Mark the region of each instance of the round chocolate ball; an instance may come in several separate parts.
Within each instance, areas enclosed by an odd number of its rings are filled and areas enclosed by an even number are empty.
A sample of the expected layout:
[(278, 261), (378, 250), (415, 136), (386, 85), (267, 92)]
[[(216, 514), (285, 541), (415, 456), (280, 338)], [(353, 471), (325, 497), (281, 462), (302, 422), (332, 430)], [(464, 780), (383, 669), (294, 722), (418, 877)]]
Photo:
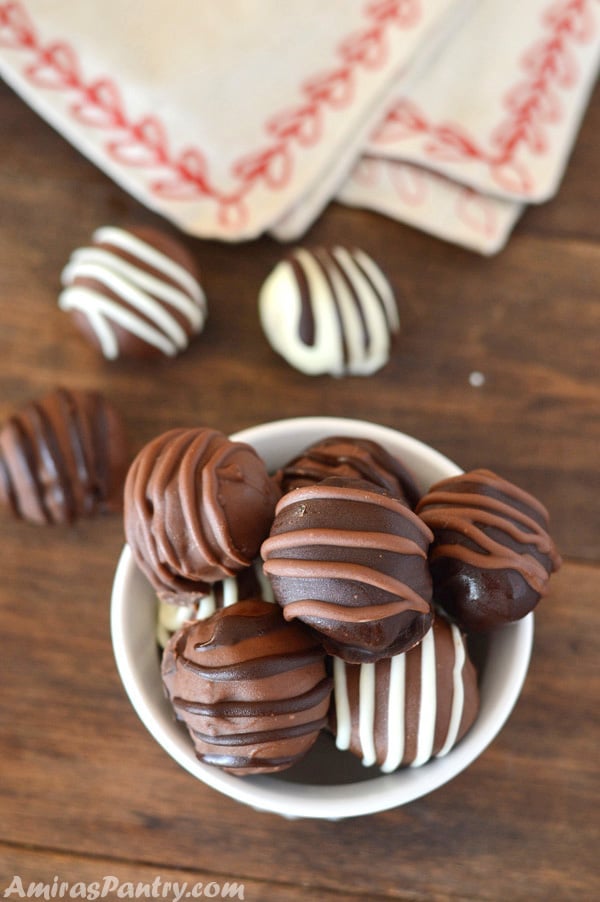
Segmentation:
[(351, 662), (374, 661), (406, 650), (422, 639), (432, 623), (431, 580), (427, 564), (427, 550), (432, 537), (429, 529), (402, 501), (390, 497), (367, 482), (330, 478), (319, 483), (290, 491), (279, 501), (270, 535), (261, 548), (265, 572), (271, 581), (276, 600), (282, 605), (287, 620), (298, 618), (318, 633), (328, 652)]
[(417, 512), (434, 533), (434, 539), (430, 551), (430, 567), (433, 579), (435, 603), (466, 632), (490, 630), (521, 618), (532, 610), (546, 591), (550, 574), (559, 568), (561, 559), (548, 532), (549, 517), (546, 508), (532, 495), (488, 470), (479, 469), (436, 483), (419, 502)]
[(326, 674), (325, 655), (321, 646), (302, 625), (286, 623), (278, 606), (259, 600), (249, 600), (221, 610), (206, 620), (187, 624), (171, 638), (163, 654), (162, 675), (164, 685), (177, 717), (185, 723), (194, 744), (197, 757), (202, 761), (241, 776), (280, 771), (293, 765), (310, 749), (327, 720), (332, 681)]
[(123, 486), (129, 460), (128, 446), (121, 416), (110, 402), (98, 392), (61, 388), (54, 390), (40, 399), (31, 401), (10, 417), (0, 431), (0, 500), (16, 517), (38, 524), (71, 524), (78, 519), (121, 509)]
[(278, 471), (275, 476), (284, 494), (295, 488), (316, 483), (331, 477), (365, 480), (382, 489), (393, 497), (405, 500), (412, 509), (419, 500), (420, 494), (412, 474), (404, 464), (375, 441), (347, 436), (331, 436), (314, 443)]
[(366, 766), (378, 765), (384, 773), (390, 773), (403, 766), (419, 767), (434, 757), (443, 757), (459, 742), (473, 724), (478, 712), (479, 698), (476, 670), (469, 658), (465, 641), (457, 627), (437, 616), (432, 628), (420, 643), (407, 652), (370, 664), (348, 664), (336, 657), (333, 662), (334, 690), (330, 715), (330, 724), (338, 749), (349, 750)]
[(216, 430), (200, 427), (174, 429), (154, 439), (139, 452), (128, 473), (125, 488), (125, 534), (135, 559), (161, 598), (182, 603), (194, 602), (209, 591), (210, 585), (250, 566), (270, 528), (278, 492), (261, 459), (251, 446), (231, 440)]
[(394, 294), (386, 278), (372, 259), (360, 249), (333, 248), (297, 249), (279, 263), (265, 280), (259, 295), (259, 314), (263, 330), (271, 346), (292, 366), (306, 374), (368, 375), (380, 369), (389, 359), (393, 337), (399, 330), (399, 317)]
[(202, 331), (207, 313), (206, 301), (193, 258), (178, 240), (155, 228), (140, 227), (127, 230), (107, 225), (95, 231), (89, 246), (75, 250), (62, 274), (63, 290), (59, 298), (59, 307), (70, 314), (83, 335), (109, 359), (124, 357), (139, 359), (154, 359), (162, 356), (173, 357), (185, 349), (192, 337)]

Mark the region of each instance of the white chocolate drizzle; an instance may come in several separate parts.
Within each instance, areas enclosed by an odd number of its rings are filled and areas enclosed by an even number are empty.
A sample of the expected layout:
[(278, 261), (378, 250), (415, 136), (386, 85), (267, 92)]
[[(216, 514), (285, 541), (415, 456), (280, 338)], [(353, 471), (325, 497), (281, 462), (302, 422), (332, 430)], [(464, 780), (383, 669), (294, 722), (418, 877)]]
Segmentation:
[[(363, 764), (368, 767), (376, 763), (376, 726), (377, 694), (380, 684), (378, 668), (389, 666), (387, 704), (387, 747), (385, 757), (380, 766), (382, 773), (392, 773), (402, 765), (406, 751), (406, 701), (411, 688), (407, 683), (406, 654), (415, 654), (416, 648), (407, 653), (400, 654), (378, 664), (347, 665), (340, 658), (334, 657), (333, 662), (336, 744), (338, 749), (345, 750), (351, 748), (353, 717), (356, 724)], [(438, 718), (436, 663), (436, 633), (432, 628), (420, 643), (420, 681), (416, 751), (413, 761), (404, 762), (418, 768), (431, 759), (434, 753), (435, 731)], [(456, 743), (464, 708), (463, 670), (466, 660), (464, 640), (456, 625), (450, 625), (454, 654), (451, 677), (452, 683), (452, 696), (449, 722), (444, 742), (436, 757), (445, 756)], [(356, 698), (351, 697), (348, 686), (347, 666), (360, 668), (358, 679), (358, 694)]]
[(387, 773), (395, 771), (400, 765), (404, 756), (405, 738), (405, 720), (403, 716), (398, 716), (398, 712), (405, 712), (406, 654), (400, 654), (391, 658), (390, 663), (388, 702), (387, 711), (387, 755), (381, 767), (382, 772)]
[[(94, 245), (74, 251), (62, 274), (64, 289), (59, 296), (59, 306), (66, 311), (78, 311), (86, 316), (105, 357), (109, 359), (118, 358), (120, 349), (113, 323), (169, 356), (174, 356), (189, 344), (188, 334), (168, 308), (175, 310), (187, 320), (191, 334), (201, 331), (206, 317), (206, 299), (200, 284), (183, 266), (129, 232), (113, 227), (103, 227), (93, 234)], [(119, 252), (127, 254), (152, 268), (152, 273), (121, 256)], [(73, 283), (80, 277), (97, 282), (97, 289)], [(102, 288), (121, 299), (124, 303), (104, 293)], [(102, 243), (110, 244), (115, 250), (98, 246)]]
[[(379, 370), (388, 361), (391, 344), (391, 335), (399, 330), (399, 316), (393, 292), (384, 275), (371, 258), (362, 251), (335, 247), (329, 251), (322, 249), (311, 251), (300, 248), (276, 267), (264, 283), (259, 296), (259, 311), (263, 330), (272, 347), (292, 365), (301, 371), (313, 375), (324, 373), (339, 376), (346, 374), (367, 375)], [(312, 322), (314, 333), (308, 341), (302, 336), (301, 320), (307, 317)]]
[(344, 661), (337, 657), (333, 657), (334, 684), (334, 693), (336, 717), (336, 747), (341, 750), (346, 750), (350, 748), (351, 734), (351, 719), (346, 674), (346, 666)]
[[(227, 577), (214, 585), (209, 593), (200, 598), (197, 603), (188, 605), (181, 605), (159, 599), (156, 632), (156, 639), (161, 648), (165, 647), (171, 635), (183, 626), (186, 621), (206, 620), (220, 608), (228, 607), (235, 604), (240, 600), (238, 579), (234, 576)], [(274, 603), (274, 597), (269, 583), (263, 572), (261, 560), (256, 560), (253, 565), (254, 571), (261, 588), (261, 596), (264, 601)], [(218, 599), (219, 594), (221, 599), (220, 605)]]
[(364, 766), (372, 766), (376, 761), (375, 736), (375, 716), (376, 700), (375, 663), (365, 663), (360, 666), (359, 689), (360, 696), (359, 713), (359, 734), (363, 757), (362, 762)]
[(452, 624), (451, 628), (455, 654), (452, 679), (453, 687), (451, 712), (448, 731), (445, 742), (436, 757), (443, 757), (450, 751), (456, 741), (462, 717), (464, 705), (464, 687), (462, 673), (466, 658), (465, 645), (461, 634), (456, 625)]
[(431, 628), (423, 639), (421, 645), (421, 664), (420, 685), (421, 691), (419, 709), (419, 721), (417, 737), (417, 749), (416, 756), (411, 763), (412, 768), (421, 766), (432, 757), (437, 710), (436, 663), (434, 632)]

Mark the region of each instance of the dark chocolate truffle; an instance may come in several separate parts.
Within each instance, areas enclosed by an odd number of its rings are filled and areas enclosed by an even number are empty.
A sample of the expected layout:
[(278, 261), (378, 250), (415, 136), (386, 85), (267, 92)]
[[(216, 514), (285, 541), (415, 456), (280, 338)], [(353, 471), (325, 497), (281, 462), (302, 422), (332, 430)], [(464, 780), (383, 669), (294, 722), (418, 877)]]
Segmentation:
[(244, 443), (232, 441), (214, 429), (202, 428), (174, 429), (154, 439), (139, 452), (128, 473), (125, 488), (125, 533), (136, 562), (155, 588), (160, 598), (185, 603), (193, 602), (208, 592), (211, 584), (250, 566), (270, 528), (278, 493), (261, 459), (252, 447)]
[(550, 574), (560, 566), (560, 558), (548, 531), (549, 516), (545, 507), (533, 496), (488, 470), (478, 469), (465, 474), (437, 482), (420, 501), (416, 511), (435, 534), (430, 551), (430, 565), (434, 586), (434, 601), (466, 632), (488, 630), (519, 619), (532, 610), (546, 590)]
[(478, 712), (479, 700), (476, 671), (469, 658), (464, 639), (457, 627), (438, 617), (421, 643), (405, 653), (371, 664), (351, 665), (336, 657), (333, 664), (334, 684), (330, 721), (338, 749), (348, 749), (367, 766), (378, 764), (383, 772), (390, 773), (402, 766), (420, 767), (433, 757), (443, 757), (459, 742), (472, 725)]
[(276, 474), (276, 478), (284, 494), (295, 488), (320, 482), (326, 478), (335, 477), (363, 479), (385, 490), (390, 496), (406, 500), (413, 509), (421, 496), (411, 472), (398, 460), (377, 443), (371, 440), (342, 436), (331, 436), (314, 443), (292, 460)]
[(169, 235), (154, 228), (136, 228), (128, 231), (111, 226), (99, 228), (93, 235), (90, 246), (75, 250), (62, 274), (63, 290), (59, 299), (60, 308), (71, 313), (76, 324), (87, 338), (109, 359), (124, 357), (148, 359), (163, 356), (172, 357), (184, 350), (193, 336), (202, 330), (206, 316), (206, 302), (194, 261), (183, 245)]
[(278, 606), (257, 600), (249, 600), (221, 610), (206, 620), (188, 624), (171, 638), (163, 654), (162, 673), (164, 685), (177, 717), (186, 724), (199, 759), (205, 763), (219, 766), (231, 773), (245, 775), (280, 771), (294, 764), (309, 750), (327, 721), (332, 682), (326, 673), (324, 650), (312, 635), (300, 624), (286, 623)]
[(316, 485), (295, 489), (279, 501), (270, 535), (261, 548), (265, 572), (272, 582), (275, 598), (283, 606), (286, 619), (298, 618), (318, 632), (327, 651), (350, 662), (363, 663), (405, 651), (422, 639), (432, 623), (431, 580), (427, 564), (427, 550), (432, 537), (429, 529), (402, 501), (390, 497), (366, 482), (330, 478)]
[(292, 366), (309, 375), (328, 373), (332, 375), (368, 375), (380, 369), (389, 359), (393, 336), (399, 329), (399, 316), (393, 291), (380, 269), (370, 257), (361, 250), (335, 247), (310, 250), (299, 248), (279, 263), (264, 282), (259, 295), (259, 312), (263, 330), (272, 347)]
[(59, 388), (38, 400), (32, 401), (10, 417), (0, 432), (0, 499), (16, 517), (38, 524), (59, 524), (72, 523), (78, 519), (121, 509), (123, 485), (129, 460), (124, 428), (120, 415), (108, 400), (97, 392)]

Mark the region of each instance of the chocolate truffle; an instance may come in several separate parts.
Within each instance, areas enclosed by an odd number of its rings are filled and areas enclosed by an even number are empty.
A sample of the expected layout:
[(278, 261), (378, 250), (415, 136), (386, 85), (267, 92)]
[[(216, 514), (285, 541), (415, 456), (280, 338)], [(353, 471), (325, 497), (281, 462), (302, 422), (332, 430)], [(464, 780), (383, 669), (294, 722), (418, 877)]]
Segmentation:
[(329, 478), (318, 484), (292, 490), (279, 501), (270, 535), (261, 548), (265, 572), (272, 582), (275, 599), (282, 605), (286, 620), (300, 619), (320, 635), (327, 651), (355, 664), (370, 661), (405, 651), (422, 639), (432, 623), (431, 580), (427, 564), (427, 550), (432, 537), (430, 530), (402, 501), (390, 497), (366, 482)]
[(202, 427), (174, 429), (154, 439), (139, 452), (128, 473), (125, 488), (125, 534), (135, 559), (161, 598), (182, 603), (192, 603), (208, 592), (211, 584), (250, 566), (270, 528), (278, 492), (261, 459), (252, 447), (244, 443), (232, 441), (216, 430)]
[(469, 658), (464, 639), (457, 627), (438, 617), (421, 643), (405, 653), (371, 664), (351, 665), (336, 657), (333, 662), (334, 686), (330, 721), (338, 749), (349, 750), (367, 766), (378, 764), (383, 772), (390, 773), (402, 766), (420, 767), (433, 757), (442, 757), (456, 745), (472, 725), (478, 712), (479, 698), (476, 672)]
[(217, 611), (246, 599), (259, 598), (274, 604), (271, 584), (262, 572), (262, 562), (257, 559), (252, 566), (235, 575), (213, 584), (208, 593), (192, 604), (177, 604), (177, 597), (171, 601), (159, 601), (156, 636), (158, 644), (163, 648), (172, 634), (182, 627), (187, 620), (205, 620)]
[(284, 493), (301, 486), (314, 484), (330, 477), (352, 478), (365, 480), (385, 490), (390, 496), (406, 500), (412, 509), (421, 496), (411, 472), (396, 458), (391, 455), (379, 444), (371, 440), (341, 436), (332, 436), (321, 440), (311, 445), (279, 471), (275, 477)]
[(178, 719), (184, 722), (193, 741), (197, 757), (205, 763), (219, 766), (231, 773), (245, 775), (280, 771), (294, 764), (308, 751), (327, 721), (332, 681), (326, 674), (325, 657), (322, 647), (302, 625), (286, 623), (278, 606), (258, 600), (248, 600), (219, 611), (207, 620), (189, 623), (171, 638), (163, 654), (162, 671), (163, 682)]
[(532, 610), (545, 592), (550, 574), (560, 566), (560, 557), (547, 530), (549, 521), (548, 512), (540, 502), (528, 493), (490, 471), (479, 469), (462, 475), (440, 481), (421, 499), (416, 511), (435, 534), (430, 551), (430, 565), (434, 586), (434, 601), (465, 631), (485, 631), (519, 619)]
[(393, 291), (380, 269), (368, 255), (359, 250), (336, 247), (310, 250), (299, 248), (279, 263), (264, 282), (259, 295), (259, 314), (263, 330), (272, 347), (292, 366), (306, 374), (368, 375), (380, 369), (389, 359), (393, 335), (399, 331), (399, 317)]
[(120, 415), (108, 400), (97, 392), (59, 388), (38, 400), (31, 401), (10, 417), (0, 432), (0, 501), (8, 507), (16, 517), (38, 524), (71, 524), (78, 519), (121, 509), (123, 484), (129, 460), (125, 431)]
[(59, 307), (71, 314), (82, 333), (110, 360), (122, 357), (150, 359), (162, 356), (173, 357), (188, 346), (190, 338), (202, 330), (206, 316), (206, 302), (193, 259), (184, 246), (170, 236), (153, 228), (122, 229), (109, 226), (95, 230), (90, 246), (75, 250), (62, 274), (63, 290), (59, 298)]

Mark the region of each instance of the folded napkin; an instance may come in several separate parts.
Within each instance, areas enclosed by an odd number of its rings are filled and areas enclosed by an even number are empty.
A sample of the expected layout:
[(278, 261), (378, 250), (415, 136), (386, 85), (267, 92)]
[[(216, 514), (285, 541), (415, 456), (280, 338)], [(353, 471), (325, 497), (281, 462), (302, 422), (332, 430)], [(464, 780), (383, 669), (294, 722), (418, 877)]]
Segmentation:
[(337, 195), (338, 200), (350, 206), (366, 208), (379, 212), (443, 239), (487, 255), (494, 254), (504, 247), (514, 225), (524, 208), (524, 204), (484, 194), (429, 170), (408, 163), (380, 158), (363, 156)]
[(42, 117), (141, 202), (195, 236), (244, 241), (267, 231), (282, 240), (298, 240), (331, 199), (375, 210), (481, 252), (492, 253), (503, 247), (524, 204), (548, 199), (557, 190), (597, 73), (600, 54), (600, 5), (598, 0), (354, 0), (224, 0), (216, 4), (181, 0), (168, 6), (160, 0), (103, 0), (101, 6), (76, 0), (0, 0), (0, 74)]
[(240, 240), (262, 234), (315, 187), (342, 156), (351, 167), (372, 129), (384, 115), (402, 72), (443, 19), (462, 0), (285, 0), (219, 0), (219, 4), (182, 0), (167, 5), (161, 0), (102, 0), (101, 5), (73, 0), (26, 0), (0, 3), (0, 73), (25, 99), (59, 131), (141, 201), (196, 235)]

